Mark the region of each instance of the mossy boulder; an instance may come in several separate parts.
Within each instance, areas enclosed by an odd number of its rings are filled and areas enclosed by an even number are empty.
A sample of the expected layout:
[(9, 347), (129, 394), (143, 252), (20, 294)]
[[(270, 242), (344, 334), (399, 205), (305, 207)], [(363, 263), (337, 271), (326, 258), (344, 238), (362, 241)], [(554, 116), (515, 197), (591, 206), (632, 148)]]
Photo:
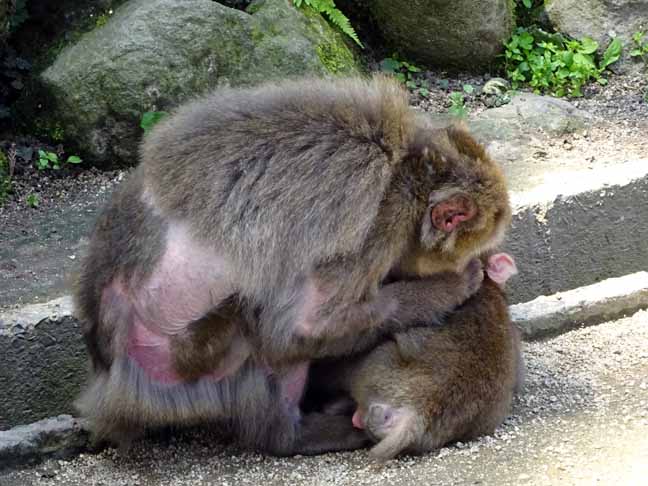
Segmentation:
[(440, 0), (366, 0), (367, 7), (390, 48), (399, 53), (401, 57), (427, 65), (451, 68), (477, 70), (487, 67), (503, 49), (503, 43), (510, 35), (514, 26), (514, 3), (510, 0), (458, 0), (454, 1)]
[(100, 163), (134, 164), (142, 131), (139, 127), (142, 114), (149, 111), (167, 111), (185, 100), (219, 85), (244, 85), (288, 77), (357, 72), (356, 63), (341, 34), (331, 28), (321, 16), (298, 10), (285, 0), (267, 0), (253, 3), (247, 12), (230, 8), (210, 0), (131, 0), (117, 9), (106, 24), (86, 34), (75, 44), (63, 50), (51, 66), (42, 73), (41, 79), (50, 92), (50, 105), (43, 108), (64, 127), (66, 139), (73, 141), (87, 158)]

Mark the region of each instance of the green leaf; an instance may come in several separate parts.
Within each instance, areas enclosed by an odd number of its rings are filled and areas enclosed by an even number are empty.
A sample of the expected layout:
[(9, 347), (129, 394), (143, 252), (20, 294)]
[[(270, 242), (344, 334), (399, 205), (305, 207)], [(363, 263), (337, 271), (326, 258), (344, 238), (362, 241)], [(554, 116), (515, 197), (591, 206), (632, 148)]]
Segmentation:
[(642, 55), (642, 51), (639, 49), (634, 49), (630, 52), (630, 56), (633, 57), (641, 56)]
[(638, 44), (641, 44), (643, 38), (646, 32), (638, 31), (634, 33), (633, 32), (632, 39), (633, 41)]
[(384, 58), (380, 63), (380, 67), (382, 71), (387, 72), (396, 72), (400, 70), (401, 64), (400, 62), (392, 58)]
[(332, 0), (321, 1), (319, 8), (320, 13), (325, 13), (331, 23), (337, 26), (341, 31), (352, 39), (356, 44), (362, 48), (364, 48), (364, 46), (358, 37), (348, 18), (337, 8)]
[(420, 87), (418, 91), (419, 94), (425, 97), (428, 97), (430, 93), (430, 92), (427, 88), (423, 87)]
[(473, 93), (475, 89), (473, 88), (475, 87), (470, 84), (464, 84), (463, 87), (463, 91), (468, 94), (472, 94)]
[(74, 164), (78, 164), (82, 162), (82, 160), (79, 156), (73, 155), (71, 156), (69, 156), (66, 162), (69, 163)]
[(159, 122), (169, 114), (163, 111), (150, 111), (144, 113), (141, 120), (140, 127), (147, 133)]
[(55, 163), (56, 163), (59, 161), (58, 156), (56, 153), (52, 152), (46, 152), (46, 158), (51, 161)]
[(577, 51), (583, 54), (593, 54), (598, 48), (598, 42), (589, 37), (585, 37), (581, 40), (581, 44)]
[(622, 42), (616, 38), (611, 41), (606, 50), (603, 56), (600, 67), (601, 70), (605, 69), (606, 67), (615, 62), (620, 58), (622, 50)]
[(35, 208), (39, 206), (39, 198), (37, 194), (31, 193), (25, 198), (25, 202), (31, 207)]
[(459, 104), (463, 104), (464, 102), (464, 96), (462, 93), (458, 92), (452, 92), (449, 96), (450, 99), (452, 103)]
[(523, 5), (528, 9), (531, 9), (533, 2), (533, 0), (522, 0)]
[(520, 34), (519, 41), (520, 47), (521, 47), (525, 50), (531, 50), (533, 45), (534, 39), (534, 37), (528, 32), (522, 32), (524, 33)]
[(415, 73), (421, 72), (421, 69), (415, 65), (406, 62), (402, 62), (403, 66), (410, 72)]

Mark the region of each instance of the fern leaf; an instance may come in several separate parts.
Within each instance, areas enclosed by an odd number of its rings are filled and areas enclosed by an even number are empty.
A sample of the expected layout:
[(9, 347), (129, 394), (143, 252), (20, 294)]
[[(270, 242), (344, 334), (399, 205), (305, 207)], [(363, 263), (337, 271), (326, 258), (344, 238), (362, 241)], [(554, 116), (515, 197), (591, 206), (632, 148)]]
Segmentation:
[(348, 18), (336, 7), (334, 0), (293, 0), (294, 5), (299, 8), (303, 4), (307, 5), (314, 10), (321, 14), (325, 14), (329, 21), (331, 23), (336, 26), (346, 35), (353, 39), (360, 47), (364, 48), (364, 46), (358, 37)]
[(357, 35), (348, 18), (338, 9), (334, 7), (325, 9), (324, 11), (331, 22), (339, 28), (343, 33), (347, 35), (357, 43), (360, 47), (364, 47)]

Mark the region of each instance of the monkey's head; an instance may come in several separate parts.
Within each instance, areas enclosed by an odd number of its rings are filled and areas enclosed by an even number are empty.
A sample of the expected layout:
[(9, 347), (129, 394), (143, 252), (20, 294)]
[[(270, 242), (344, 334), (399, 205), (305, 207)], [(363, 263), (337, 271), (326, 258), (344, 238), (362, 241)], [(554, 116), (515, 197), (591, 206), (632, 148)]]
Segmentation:
[(415, 194), (421, 208), (425, 207), (421, 220), (419, 232), (413, 243), (413, 248), (398, 266), (401, 274), (419, 277), (447, 270), (456, 271), (462, 269), (470, 259), (496, 247), (503, 239), (511, 220), (511, 210), (505, 178), (499, 165), (488, 156), (484, 148), (462, 126), (453, 126), (440, 129), (420, 128), (412, 141), (408, 157), (420, 181)]

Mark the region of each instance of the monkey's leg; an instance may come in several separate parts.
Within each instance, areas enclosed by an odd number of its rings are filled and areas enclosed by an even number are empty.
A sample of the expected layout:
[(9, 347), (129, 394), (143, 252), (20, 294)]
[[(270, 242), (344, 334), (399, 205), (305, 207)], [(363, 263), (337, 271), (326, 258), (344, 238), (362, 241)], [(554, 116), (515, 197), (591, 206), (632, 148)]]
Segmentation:
[(205, 315), (199, 319), (189, 324), (185, 333), (171, 337), (171, 352), (173, 363), (173, 367), (181, 377), (187, 381), (193, 381), (227, 368), (226, 360), (232, 356), (231, 349), (243, 342), (242, 331), (245, 327), (245, 322), (241, 314), (237, 300), (237, 296), (233, 295), (219, 304)]

